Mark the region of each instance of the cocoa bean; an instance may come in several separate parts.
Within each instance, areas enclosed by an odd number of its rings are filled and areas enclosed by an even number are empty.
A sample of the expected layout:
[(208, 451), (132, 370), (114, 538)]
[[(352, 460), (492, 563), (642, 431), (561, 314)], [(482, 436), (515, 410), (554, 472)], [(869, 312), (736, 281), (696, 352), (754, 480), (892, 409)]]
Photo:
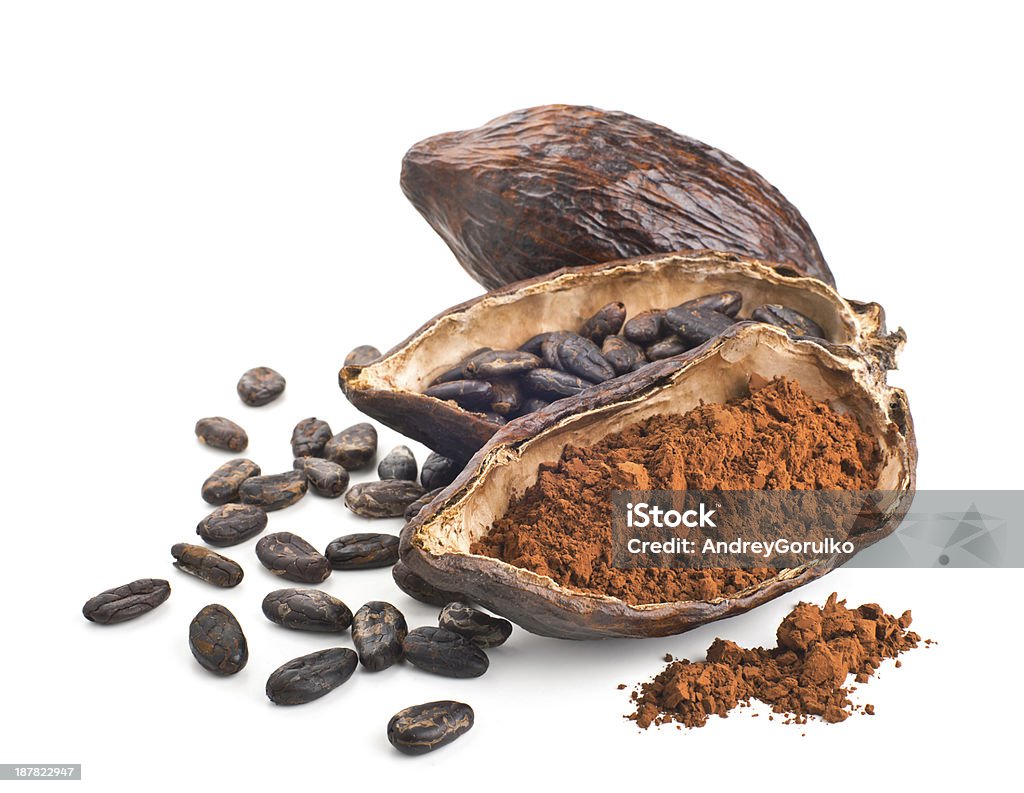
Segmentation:
[(285, 378), (278, 372), (268, 367), (257, 367), (244, 372), (237, 384), (237, 391), (242, 401), (247, 405), (256, 407), (265, 405), (277, 399), (284, 391), (286, 384)]
[(415, 482), (394, 479), (363, 483), (353, 486), (345, 496), (345, 505), (358, 515), (369, 518), (401, 517), (407, 507), (425, 493), (424, 488)]
[(381, 671), (397, 663), (402, 657), (402, 643), (408, 631), (406, 620), (400, 611), (390, 603), (379, 601), (370, 601), (362, 606), (354, 615), (352, 625), (352, 638), (360, 661), (369, 671)]
[(703, 296), (688, 301), (679, 307), (708, 309), (722, 313), (734, 319), (742, 306), (743, 299), (741, 292), (730, 290)]
[(420, 755), (428, 753), (449, 744), (472, 728), (474, 721), (474, 712), (468, 704), (449, 700), (441, 700), (405, 708), (394, 715), (387, 725), (387, 736), (390, 743), (400, 752), (410, 755)]
[(293, 467), (303, 472), (310, 487), (318, 494), (327, 498), (337, 498), (344, 494), (348, 486), (350, 479), (348, 471), (338, 464), (325, 459), (313, 457), (306, 457), (293, 460)]
[(278, 532), (264, 537), (256, 544), (256, 554), (262, 564), (272, 573), (288, 580), (304, 583), (321, 583), (331, 574), (331, 567), (326, 558), (309, 543), (302, 538), (290, 532)]
[(274, 671), (268, 678), (265, 689), (267, 697), (277, 705), (296, 705), (311, 702), (329, 693), (343, 684), (351, 677), (357, 667), (357, 656), (353, 650), (346, 648), (332, 648), (314, 652), (291, 660)]
[(766, 304), (754, 309), (751, 315), (754, 320), (774, 325), (783, 329), (791, 336), (797, 338), (803, 337), (825, 339), (826, 335), (821, 326), (803, 314), (793, 309), (777, 304)]
[(87, 620), (101, 624), (116, 624), (133, 619), (151, 611), (166, 601), (170, 594), (170, 585), (166, 580), (146, 578), (106, 590), (88, 600), (82, 608), (83, 615)]
[(403, 445), (394, 448), (378, 463), (378, 475), (381, 480), (391, 479), (415, 481), (418, 473), (418, 466), (414, 454), (408, 447)]
[(517, 375), (538, 367), (541, 363), (540, 358), (533, 354), (518, 350), (494, 350), (478, 354), (470, 359), (465, 367), (467, 375), (472, 378), (487, 379)]
[(447, 604), (439, 615), (439, 627), (457, 634), (484, 649), (500, 646), (509, 638), (513, 629), (512, 623), (507, 620), (491, 616), (464, 603), (455, 602)]
[(196, 531), (207, 544), (221, 547), (236, 545), (260, 534), (266, 527), (268, 520), (266, 512), (258, 506), (238, 504), (228, 504), (215, 509), (199, 522)]
[(453, 401), (466, 408), (476, 408), (489, 406), (492, 396), (492, 386), (489, 382), (481, 380), (455, 380), (426, 388), (424, 395), (446, 401)]
[(230, 588), (240, 584), (244, 574), (242, 568), (238, 563), (207, 548), (191, 544), (177, 543), (171, 547), (171, 554), (175, 559), (174, 566), (184, 572), (219, 587)]
[(333, 569), (344, 570), (388, 567), (398, 561), (399, 538), (394, 535), (378, 533), (357, 533), (339, 537), (328, 544), (325, 554)]
[(592, 384), (574, 375), (554, 369), (546, 368), (539, 368), (526, 373), (522, 379), (524, 387), (538, 396), (552, 400), (556, 400), (577, 394), (590, 387)]
[(365, 366), (374, 362), (382, 357), (382, 353), (375, 347), (371, 345), (361, 345), (350, 351), (345, 357), (343, 366)]
[(311, 417), (302, 420), (297, 423), (292, 433), (291, 442), (293, 457), (298, 458), (307, 457), (323, 457), (326, 444), (331, 440), (332, 432), (328, 423), (315, 417)]
[(667, 326), (687, 344), (691, 347), (695, 347), (713, 338), (726, 330), (734, 324), (734, 320), (722, 313), (696, 305), (685, 303), (666, 311), (665, 318)]
[(489, 659), (482, 649), (456, 633), (441, 628), (425, 626), (410, 630), (403, 641), (403, 651), (405, 659), (414, 666), (430, 673), (453, 678), (472, 678), (481, 676), (488, 670)]
[(613, 302), (604, 306), (584, 322), (579, 331), (579, 335), (588, 339), (598, 345), (602, 344), (607, 336), (619, 333), (626, 316), (626, 308), (622, 302)]
[(373, 425), (365, 422), (351, 426), (332, 437), (325, 445), (322, 456), (342, 466), (350, 471), (362, 469), (371, 464), (376, 455), (377, 447), (377, 432)]
[(686, 352), (691, 347), (675, 335), (657, 342), (646, 348), (645, 353), (648, 360), (652, 362), (665, 359)]
[(352, 613), (345, 603), (323, 591), (312, 589), (285, 588), (273, 591), (267, 594), (262, 603), (262, 611), (270, 621), (289, 629), (311, 632), (330, 633), (344, 632), (352, 623)]
[(219, 604), (210, 604), (199, 611), (190, 624), (189, 633), (189, 646), (193, 655), (201, 666), (214, 674), (225, 676), (236, 674), (246, 666), (248, 659), (247, 642), (241, 627), (234, 615), (225, 607)]
[(430, 382), (430, 386), (437, 385), (458, 380), (473, 379), (469, 374), (467, 370), (468, 363), (476, 356), (482, 353), (491, 351), (491, 347), (482, 347), (475, 350), (453, 367), (443, 372)]
[(602, 355), (618, 376), (639, 368), (648, 362), (642, 348), (622, 336), (610, 335), (604, 341), (601, 351)]
[(649, 346), (664, 336), (666, 328), (664, 322), (664, 309), (652, 309), (640, 313), (626, 322), (621, 334), (634, 343), (644, 347)]
[(502, 416), (514, 415), (521, 407), (524, 397), (522, 389), (517, 381), (512, 379), (498, 379), (492, 381), (492, 399), (490, 407), (493, 413)]
[(248, 437), (244, 429), (234, 422), (224, 417), (208, 417), (198, 420), (195, 426), (195, 433), (198, 439), (205, 444), (214, 448), (236, 452), (244, 451), (248, 444)]
[(261, 471), (260, 467), (252, 461), (244, 458), (237, 458), (227, 462), (220, 466), (204, 481), (201, 491), (202, 498), (209, 503), (215, 505), (221, 505), (238, 500), (238, 491), (240, 486), (247, 478), (260, 475)]
[(284, 473), (249, 477), (239, 486), (239, 498), (243, 504), (257, 506), (266, 511), (276, 511), (287, 507), (295, 503), (305, 495), (308, 485), (305, 472), (293, 470)]
[(463, 465), (452, 459), (433, 452), (426, 459), (422, 467), (420, 475), (420, 481), (425, 490), (433, 490), (444, 487), (451, 483), (462, 469)]
[(593, 341), (574, 334), (564, 339), (560, 345), (558, 354), (564, 371), (578, 376), (592, 383), (599, 383), (614, 377), (615, 372), (612, 366), (604, 359), (598, 346)]

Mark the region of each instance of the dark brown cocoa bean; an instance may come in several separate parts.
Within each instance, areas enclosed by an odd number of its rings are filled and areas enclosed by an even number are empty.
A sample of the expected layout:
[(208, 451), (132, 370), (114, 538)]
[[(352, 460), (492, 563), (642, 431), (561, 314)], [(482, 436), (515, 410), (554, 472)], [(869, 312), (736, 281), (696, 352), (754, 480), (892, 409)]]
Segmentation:
[(106, 590), (88, 600), (84, 605), (82, 611), (87, 620), (101, 624), (116, 624), (133, 619), (151, 611), (166, 601), (170, 594), (170, 584), (167, 580), (146, 578)]
[(349, 648), (332, 648), (314, 652), (291, 660), (274, 671), (268, 678), (265, 689), (267, 697), (277, 705), (298, 705), (313, 701), (329, 693), (343, 684), (352, 676), (358, 663), (356, 653)]
[(574, 334), (562, 341), (559, 350), (559, 356), (564, 370), (580, 377), (592, 383), (598, 383), (610, 379), (616, 375), (613, 368), (604, 358), (598, 346), (589, 339)]
[(591, 386), (592, 384), (572, 374), (554, 369), (546, 368), (539, 368), (531, 371), (522, 376), (522, 383), (527, 390), (541, 397), (554, 400), (577, 394)]
[(693, 299), (684, 303), (681, 307), (710, 309), (726, 315), (735, 318), (742, 306), (743, 299), (741, 293), (737, 291), (724, 291)]
[(376, 455), (377, 449), (377, 432), (372, 424), (364, 422), (351, 426), (332, 437), (325, 445), (322, 456), (342, 466), (350, 471), (359, 470), (366, 467), (372, 463)]
[(332, 432), (328, 423), (315, 417), (311, 417), (302, 420), (297, 423), (292, 433), (291, 442), (293, 457), (298, 458), (307, 457), (323, 457), (326, 444), (331, 440)]
[(529, 397), (522, 405), (519, 415), (526, 415), (537, 411), (547, 406), (551, 402), (537, 397)]
[(392, 479), (416, 481), (418, 472), (418, 466), (414, 454), (408, 447), (403, 445), (394, 448), (378, 463), (378, 475), (381, 480)]
[(493, 389), (491, 383), (483, 380), (456, 380), (429, 387), (424, 393), (427, 396), (446, 401), (453, 401), (466, 408), (478, 408), (488, 406), (491, 400)]
[(507, 620), (489, 615), (464, 603), (454, 602), (445, 606), (439, 616), (439, 627), (457, 634), (470, 641), (477, 646), (486, 649), (502, 645), (511, 635), (513, 628), (512, 623)]
[(474, 723), (474, 710), (467, 704), (450, 700), (441, 700), (405, 708), (394, 715), (387, 725), (387, 736), (390, 743), (399, 751), (408, 755), (420, 755), (428, 753), (451, 743), (471, 729)]
[(234, 561), (202, 546), (184, 543), (177, 543), (171, 547), (171, 554), (175, 559), (174, 566), (184, 572), (219, 587), (230, 588), (240, 584), (244, 574), (240, 565)]
[(189, 633), (189, 646), (193, 655), (201, 666), (214, 674), (225, 676), (236, 674), (246, 666), (248, 659), (247, 642), (241, 627), (234, 615), (225, 607), (219, 604), (210, 604), (199, 611), (190, 624)]
[(437, 385), (458, 380), (473, 379), (468, 373), (467, 368), (468, 363), (477, 355), (490, 351), (491, 347), (481, 347), (472, 352), (453, 367), (444, 371), (430, 382), (431, 386)]
[(313, 457), (305, 457), (293, 460), (293, 467), (303, 472), (306, 477), (309, 486), (318, 494), (327, 498), (337, 498), (344, 494), (348, 486), (350, 479), (348, 471), (340, 465), (329, 460)]
[(565, 331), (556, 331), (548, 334), (541, 344), (541, 357), (545, 367), (561, 371), (565, 371), (561, 356), (561, 345), (567, 339), (575, 335)]
[(512, 379), (500, 379), (492, 381), (493, 392), (490, 408), (496, 415), (509, 416), (518, 412), (524, 399), (522, 389), (517, 381)]
[(622, 336), (610, 335), (604, 341), (601, 351), (602, 355), (618, 376), (639, 368), (647, 363), (644, 350), (640, 347)]
[(302, 538), (290, 532), (278, 532), (264, 537), (256, 544), (256, 554), (262, 564), (272, 573), (288, 580), (304, 583), (321, 583), (331, 574), (331, 567), (326, 558), (309, 543)]
[(244, 429), (234, 422), (224, 417), (209, 417), (198, 420), (195, 426), (195, 434), (202, 443), (214, 448), (236, 452), (244, 451), (248, 444), (248, 437)]
[(459, 635), (444, 629), (431, 626), (422, 626), (409, 631), (403, 642), (403, 651), (405, 659), (415, 666), (430, 673), (453, 678), (472, 678), (481, 676), (488, 670), (489, 662), (486, 653), (476, 645)]
[(550, 336), (552, 332), (542, 332), (532, 337), (518, 347), (519, 350), (541, 356), (542, 354), (542, 345)]
[(508, 421), (506, 417), (493, 412), (484, 412), (479, 414), (483, 419), (494, 424), (503, 425)]
[(469, 378), (488, 379), (513, 376), (540, 366), (541, 360), (538, 356), (528, 352), (517, 350), (491, 350), (472, 357), (464, 367)]
[(242, 401), (247, 405), (256, 407), (265, 405), (277, 399), (283, 392), (286, 386), (285, 378), (278, 372), (268, 367), (257, 367), (244, 372), (237, 384), (237, 391)]
[(239, 488), (239, 498), (243, 504), (257, 506), (266, 511), (276, 511), (287, 507), (295, 503), (305, 495), (308, 485), (305, 471), (292, 470), (284, 473), (251, 477), (245, 480)]
[(406, 566), (403, 562), (399, 561), (392, 568), (392, 576), (398, 588), (413, 599), (430, 605), (443, 606), (450, 602), (464, 600), (463, 596), (458, 593), (443, 590), (436, 588)]
[(668, 327), (687, 344), (691, 347), (695, 347), (713, 338), (726, 330), (734, 324), (734, 320), (722, 313), (709, 309), (685, 303), (666, 311), (665, 320)]
[(344, 632), (352, 623), (352, 613), (345, 603), (323, 591), (312, 589), (287, 588), (273, 591), (266, 595), (262, 603), (263, 614), (271, 621), (289, 629), (312, 632), (331, 633)]
[(260, 475), (261, 471), (260, 467), (252, 461), (245, 458), (237, 458), (227, 462), (220, 466), (204, 481), (201, 491), (202, 498), (210, 504), (219, 505), (237, 501), (239, 487), (247, 478)]
[(388, 567), (398, 561), (399, 538), (394, 535), (378, 533), (357, 533), (342, 536), (335, 539), (326, 548), (325, 555), (334, 569), (344, 570)]
[(619, 333), (626, 316), (625, 305), (621, 302), (613, 302), (604, 306), (582, 324), (578, 335), (588, 339), (598, 345), (602, 344), (607, 336)]
[(826, 339), (825, 331), (815, 322), (805, 315), (793, 309), (777, 304), (765, 304), (754, 309), (751, 316), (754, 320), (774, 325), (783, 329), (791, 336), (797, 338), (804, 337)]
[(652, 309), (641, 312), (626, 322), (623, 327), (622, 334), (625, 338), (642, 347), (649, 346), (663, 337), (665, 333), (664, 314), (664, 309)]
[(418, 515), (420, 511), (436, 497), (443, 489), (443, 486), (427, 492), (407, 507), (403, 515), (403, 517), (406, 522), (410, 521)]
[(352, 487), (345, 496), (345, 505), (355, 513), (363, 517), (376, 518), (401, 517), (407, 507), (425, 493), (424, 488), (415, 482), (404, 480), (380, 480), (380, 481), (361, 483)]
[(382, 353), (375, 347), (371, 345), (361, 345), (350, 351), (345, 357), (343, 366), (365, 366), (374, 362), (382, 357)]
[(236, 545), (260, 534), (267, 527), (268, 517), (264, 510), (253, 505), (227, 504), (214, 510), (201, 520), (197, 526), (197, 532), (207, 544), (221, 547)]
[(672, 336), (655, 343), (646, 348), (645, 353), (648, 360), (652, 362), (665, 359), (685, 352), (691, 347), (676, 336)]
[(408, 631), (406, 620), (400, 611), (390, 603), (379, 601), (370, 601), (362, 606), (354, 615), (352, 623), (352, 638), (360, 661), (369, 671), (381, 671), (397, 663), (402, 657), (402, 643)]
[(426, 459), (422, 467), (420, 475), (420, 481), (425, 490), (430, 491), (445, 487), (453, 481), (461, 471), (463, 466), (455, 460), (445, 457), (433, 451)]

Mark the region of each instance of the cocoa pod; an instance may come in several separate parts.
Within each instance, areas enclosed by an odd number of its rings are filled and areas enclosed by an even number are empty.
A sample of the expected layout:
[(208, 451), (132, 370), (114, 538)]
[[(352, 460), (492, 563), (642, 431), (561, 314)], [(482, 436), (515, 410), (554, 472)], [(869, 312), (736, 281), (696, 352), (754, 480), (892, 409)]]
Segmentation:
[(292, 453), (294, 458), (313, 457), (323, 457), (325, 445), (332, 439), (332, 432), (328, 423), (315, 417), (309, 417), (298, 422), (295, 427), (291, 439)]
[(475, 129), (438, 135), (415, 144), (403, 159), (401, 183), (405, 195), (445, 241), (470, 275), (489, 289), (560, 269), (662, 252), (707, 249), (726, 251), (793, 265), (793, 269), (833, 285), (834, 281), (809, 226), (794, 206), (758, 173), (721, 151), (656, 124), (625, 113), (571, 105), (548, 105), (517, 111), (495, 119)]
[[(902, 331), (887, 334), (880, 305), (847, 301), (820, 280), (785, 276), (766, 263), (722, 253), (703, 252), (684, 255), (672, 254), (581, 268), (506, 287), (451, 308), (425, 324), (378, 361), (364, 367), (348, 366), (339, 373), (339, 384), (356, 408), (445, 456), (463, 463), (500, 428), (481, 413), (490, 406), (482, 404), (469, 409), (422, 394), (434, 377), (482, 346), (506, 350), (526, 346), (531, 354), (560, 329), (577, 327), (582, 319), (595, 313), (613, 296), (636, 314), (728, 291), (740, 293), (744, 306), (775, 304), (787, 306), (816, 321), (826, 332), (825, 344), (850, 347), (867, 357), (873, 378), (884, 380), (906, 338)], [(552, 400), (566, 396), (562, 389), (542, 394), (525, 388), (524, 380), (537, 376), (538, 368), (520, 376), (526, 395)], [(749, 319), (741, 307), (736, 318), (740, 323)], [(633, 378), (635, 372), (614, 379)], [(607, 382), (594, 388), (612, 387)]]
[(737, 594), (708, 601), (692, 600), (634, 605), (554, 583), (544, 577), (467, 551), (483, 529), (480, 515), (502, 518), (494, 505), (508, 503), (508, 492), (522, 492), (537, 480), (539, 467), (546, 461), (558, 460), (567, 445), (586, 447), (631, 424), (658, 414), (687, 412), (702, 401), (719, 403), (749, 393), (750, 379), (784, 377), (802, 385), (819, 400), (840, 404), (878, 444), (879, 458), (886, 460), (876, 487), (891, 499), (886, 510), (870, 517), (852, 538), (854, 553), (887, 536), (899, 525), (910, 505), (916, 482), (917, 449), (906, 395), (877, 377), (876, 361), (851, 346), (825, 346), (791, 339), (782, 329), (765, 324), (746, 322), (731, 325), (722, 335), (692, 352), (653, 364), (515, 421), (485, 444), (450, 487), (401, 533), (399, 565), (433, 588), (463, 592), (465, 598), (535, 633), (562, 638), (636, 637), (670, 635), (746, 611), (824, 575), (850, 558), (845, 553), (779, 572)]
[(323, 591), (312, 589), (287, 588), (269, 592), (262, 601), (262, 610), (265, 616), (274, 623), (290, 629), (311, 632), (344, 632), (352, 623), (352, 613), (345, 603)]
[(406, 620), (400, 611), (392, 604), (382, 601), (370, 601), (362, 606), (354, 615), (352, 625), (352, 637), (360, 662), (371, 671), (381, 671), (393, 665), (402, 658), (402, 643), (408, 632)]
[(244, 403), (250, 406), (256, 407), (265, 405), (277, 399), (283, 392), (286, 386), (285, 378), (276, 371), (268, 367), (257, 367), (247, 371), (242, 375), (237, 384), (237, 392)]
[(279, 474), (254, 476), (245, 480), (239, 487), (239, 497), (242, 503), (259, 507), (265, 511), (276, 511), (294, 504), (304, 496), (308, 488), (308, 483), (305, 471), (294, 470)]
[(290, 532), (278, 532), (264, 537), (256, 544), (256, 554), (261, 563), (272, 573), (291, 581), (314, 584), (323, 582), (331, 573), (332, 568), (326, 558), (304, 539)]
[(395, 479), (361, 483), (352, 487), (345, 496), (345, 505), (361, 517), (376, 518), (401, 517), (407, 507), (424, 494), (424, 488), (415, 482)]
[(260, 534), (266, 528), (268, 521), (267, 513), (256, 505), (228, 504), (215, 509), (198, 523), (196, 531), (207, 544), (221, 547), (236, 545)]
[(253, 461), (243, 458), (238, 458), (229, 461), (218, 467), (204, 482), (201, 489), (201, 495), (204, 500), (213, 505), (221, 505), (238, 500), (238, 490), (243, 482), (250, 477), (261, 475), (261, 468)]
[(82, 608), (83, 615), (87, 620), (101, 624), (115, 624), (127, 621), (148, 613), (166, 601), (170, 594), (170, 584), (164, 579), (139, 579), (128, 584), (109, 589), (89, 599)]
[(377, 433), (372, 424), (363, 422), (345, 429), (328, 440), (323, 449), (323, 457), (342, 466), (349, 471), (359, 470), (371, 464), (377, 453)]
[(219, 587), (230, 588), (239, 584), (244, 576), (244, 572), (238, 563), (205, 547), (183, 543), (177, 543), (171, 547), (171, 554), (175, 559), (174, 566), (184, 572)]
[(405, 708), (394, 715), (387, 725), (387, 736), (390, 743), (399, 751), (408, 755), (422, 755), (449, 744), (472, 728), (474, 721), (474, 710), (467, 704), (451, 700), (441, 700)]
[(198, 420), (195, 426), (195, 434), (201, 442), (213, 448), (237, 452), (243, 451), (248, 446), (248, 437), (244, 429), (233, 421), (223, 417), (209, 417)]
[(443, 489), (443, 486), (429, 491), (408, 506), (402, 516), (406, 522), (410, 521), (418, 515), (420, 511), (436, 497)]

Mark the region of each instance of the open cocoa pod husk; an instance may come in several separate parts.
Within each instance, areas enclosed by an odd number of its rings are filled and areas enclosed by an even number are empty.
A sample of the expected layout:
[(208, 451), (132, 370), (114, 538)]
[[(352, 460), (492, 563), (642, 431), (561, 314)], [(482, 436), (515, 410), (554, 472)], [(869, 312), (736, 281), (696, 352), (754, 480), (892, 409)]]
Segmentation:
[(465, 462), (500, 428), (491, 418), (423, 393), (436, 377), (479, 348), (514, 349), (536, 333), (577, 328), (583, 321), (611, 301), (622, 301), (630, 317), (646, 310), (667, 308), (710, 293), (734, 290), (744, 298), (737, 320), (750, 320), (750, 312), (760, 304), (782, 304), (805, 314), (823, 328), (826, 338), (817, 343), (848, 348), (863, 356), (872, 376), (884, 380), (906, 338), (901, 330), (887, 334), (883, 309), (877, 304), (845, 300), (830, 286), (817, 279), (785, 275), (770, 264), (732, 254), (706, 251), (659, 255), (578, 268), (570, 268), (503, 287), (440, 313), (379, 359), (365, 365), (344, 365), (339, 374), (340, 388), (358, 409), (388, 426), (446, 456)]
[(574, 105), (547, 105), (511, 112), (474, 129), (437, 135), (415, 144), (403, 158), (401, 185), (406, 196), (449, 246), (464, 268), (488, 289), (559, 269), (663, 252), (710, 249), (730, 252), (786, 264), (797, 272), (835, 284), (812, 232), (799, 211), (761, 175), (722, 151), (630, 114)]
[(536, 481), (540, 464), (557, 460), (566, 445), (585, 446), (655, 414), (684, 413), (703, 402), (722, 402), (747, 393), (752, 378), (784, 377), (797, 382), (806, 394), (856, 418), (863, 429), (877, 441), (881, 455), (877, 490), (887, 492), (888, 502), (855, 537), (855, 553), (893, 532), (908, 509), (915, 489), (917, 450), (905, 392), (884, 384), (865, 357), (851, 346), (827, 346), (793, 339), (773, 326), (749, 323), (737, 325), (693, 351), (651, 365), (507, 424), (480, 449), (457, 479), (405, 526), (400, 545), (401, 559), (409, 569), (437, 588), (456, 592), (538, 634), (563, 638), (645, 637), (676, 634), (712, 621), (739, 614), (822, 576), (854, 555), (835, 555), (780, 572), (731, 596), (713, 599), (631, 605), (619, 599), (560, 585), (550, 578), (490, 557), (470, 553), (471, 544), (485, 535), (514, 499)]

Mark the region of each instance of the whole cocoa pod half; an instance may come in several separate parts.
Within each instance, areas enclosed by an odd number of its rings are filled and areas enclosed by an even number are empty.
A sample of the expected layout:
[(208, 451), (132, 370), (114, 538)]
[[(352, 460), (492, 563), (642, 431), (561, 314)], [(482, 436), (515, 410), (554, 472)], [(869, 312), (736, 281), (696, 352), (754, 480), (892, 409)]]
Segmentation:
[(406, 196), (451, 248), (462, 265), (479, 282), (490, 289), (558, 269), (662, 252), (707, 249), (731, 252), (791, 265), (794, 271), (835, 284), (811, 229), (797, 209), (762, 176), (725, 153), (659, 125), (625, 113), (571, 105), (548, 105), (512, 112), (475, 129), (438, 135), (415, 144), (404, 157), (400, 184)]

